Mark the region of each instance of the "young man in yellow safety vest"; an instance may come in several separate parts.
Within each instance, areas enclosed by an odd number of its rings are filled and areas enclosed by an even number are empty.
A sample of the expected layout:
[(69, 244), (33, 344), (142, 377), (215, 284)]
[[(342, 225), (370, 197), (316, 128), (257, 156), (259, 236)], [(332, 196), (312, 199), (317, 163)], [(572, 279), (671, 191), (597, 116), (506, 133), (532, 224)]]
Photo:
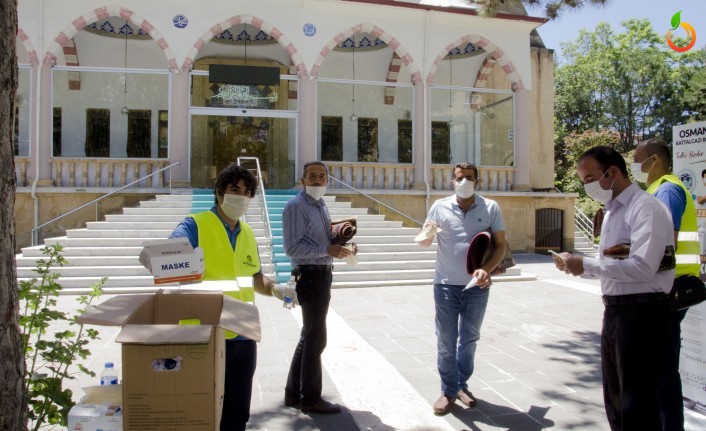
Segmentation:
[[(257, 181), (254, 175), (246, 169), (232, 163), (219, 174), (214, 190), (215, 196), (215, 205), (210, 210), (190, 215), (176, 227), (171, 237), (187, 237), (194, 248), (199, 247), (203, 250), (205, 266), (204, 280), (231, 280), (235, 281), (236, 277), (252, 276), (254, 288), (247, 287), (223, 293), (245, 302), (254, 303), (254, 292), (283, 299), (285, 295), (296, 299), (296, 292), (286, 292), (287, 288), (264, 276), (261, 272), (259, 255), (255, 236), (249, 225), (240, 219), (245, 213), (257, 189)], [(220, 427), (221, 431), (235, 431), (244, 430), (249, 417), (252, 383), (256, 365), (257, 349), (255, 341), (229, 332), (226, 341), (226, 366), (224, 400)]]
[[(682, 182), (671, 172), (672, 158), (668, 147), (664, 140), (655, 138), (640, 143), (636, 148), (633, 162), (630, 167), (632, 175), (637, 181), (648, 185), (647, 192), (655, 196), (667, 206), (673, 218), (676, 251), (676, 277), (687, 275), (699, 276), (700, 266), (700, 250), (695, 206), (691, 195)], [(659, 395), (663, 430), (684, 431), (683, 399), (679, 366), (681, 340), (680, 325), (687, 311), (686, 309), (673, 312), (671, 316), (668, 344), (663, 360), (663, 371), (660, 376)]]

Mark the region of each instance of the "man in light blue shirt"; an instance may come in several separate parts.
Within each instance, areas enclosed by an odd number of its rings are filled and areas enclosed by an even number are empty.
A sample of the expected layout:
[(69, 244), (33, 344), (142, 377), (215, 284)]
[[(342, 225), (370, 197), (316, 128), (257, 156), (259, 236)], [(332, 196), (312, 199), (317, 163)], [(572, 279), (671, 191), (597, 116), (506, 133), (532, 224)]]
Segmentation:
[(333, 258), (343, 258), (357, 253), (357, 247), (347, 248), (341, 245), (332, 244), (331, 222), (327, 207), (323, 199), (328, 181), (328, 170), (322, 162), (314, 161), (305, 164), (301, 181), (304, 189), (285, 205), (282, 216), (284, 248), (292, 263), (292, 274), (296, 279), (296, 293), (302, 312), (302, 328), (300, 338), (292, 358), (285, 390), (284, 402), (286, 406), (300, 408), (303, 413), (335, 414), (341, 411), (340, 406), (322, 399), (322, 372), (321, 355), (326, 347), (327, 339), (326, 319), (331, 297)]
[[(432, 206), (426, 220), (423, 231), (431, 226), (438, 228), (437, 239), (437, 259), (434, 283), (435, 318), (438, 354), (437, 363), (441, 381), (441, 395), (434, 405), (434, 414), (441, 415), (448, 413), (457, 398), (467, 407), (476, 406), (476, 399), (468, 388), (468, 380), (473, 373), (476, 344), (480, 337), (480, 330), (486, 309), (491, 281), (490, 274), (502, 259), (506, 245), (505, 228), (500, 209), (496, 202), (477, 195), (474, 190), (479, 183), (477, 167), (469, 162), (455, 165), (452, 183), (456, 195), (437, 200)], [(466, 270), (467, 255), (471, 240), (481, 231), (490, 231), (495, 248), (490, 257), (471, 275)], [(433, 235), (419, 242), (422, 247), (432, 245)], [(474, 286), (466, 288), (473, 276), (477, 279)]]

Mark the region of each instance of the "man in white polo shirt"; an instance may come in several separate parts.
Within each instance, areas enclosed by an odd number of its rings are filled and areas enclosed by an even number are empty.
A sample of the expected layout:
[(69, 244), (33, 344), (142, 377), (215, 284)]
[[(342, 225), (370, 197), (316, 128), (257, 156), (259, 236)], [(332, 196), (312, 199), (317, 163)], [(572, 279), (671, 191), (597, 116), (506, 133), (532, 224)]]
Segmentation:
[[(423, 231), (431, 226), (438, 228), (437, 239), (438, 248), (434, 284), (435, 316), (438, 354), (437, 363), (441, 381), (441, 395), (433, 406), (434, 414), (441, 415), (448, 413), (457, 398), (467, 407), (476, 406), (476, 399), (468, 388), (468, 381), (473, 373), (476, 344), (480, 337), (480, 330), (489, 297), (490, 273), (502, 259), (506, 245), (505, 228), (500, 208), (495, 201), (478, 196), (474, 190), (479, 183), (477, 167), (470, 163), (460, 163), (454, 167), (452, 183), (455, 191), (454, 195), (436, 201), (432, 206), (426, 220)], [(466, 271), (467, 251), (474, 236), (483, 231), (490, 231), (495, 248), (490, 258), (471, 274)], [(422, 247), (431, 245), (433, 239), (432, 235), (418, 243)], [(477, 283), (466, 288), (473, 276)]]

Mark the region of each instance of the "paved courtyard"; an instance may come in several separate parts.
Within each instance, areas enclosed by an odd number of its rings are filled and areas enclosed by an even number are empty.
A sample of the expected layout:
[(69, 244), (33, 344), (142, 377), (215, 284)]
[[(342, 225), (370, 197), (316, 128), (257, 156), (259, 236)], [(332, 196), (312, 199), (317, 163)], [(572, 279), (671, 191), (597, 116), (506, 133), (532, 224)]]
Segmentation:
[[(302, 430), (342, 431), (365, 430), (383, 431), (404, 430), (504, 430), (517, 431), (562, 430), (600, 431), (609, 430), (603, 409), (600, 374), (599, 337), (602, 308), (598, 280), (566, 276), (553, 268), (550, 257), (533, 254), (516, 254), (516, 259), (523, 272), (537, 275), (536, 281), (498, 282), (493, 285), (476, 357), (476, 369), (469, 386), (479, 401), (477, 407), (469, 409), (458, 402), (447, 416), (439, 417), (433, 415), (431, 406), (440, 393), (436, 361), (432, 286), (343, 289), (334, 290), (329, 319), (329, 342), (324, 357), (324, 397), (345, 406), (344, 413), (330, 416), (307, 415), (283, 406), (283, 390), (291, 356), (298, 338), (301, 320), (299, 309), (291, 311), (281, 307), (281, 303), (269, 297), (258, 297), (263, 335), (259, 350), (249, 429), (267, 431)], [(114, 341), (117, 328), (100, 328), (102, 339), (91, 348), (93, 356), (88, 368), (100, 373), (103, 362), (112, 360), (120, 370), (120, 347)], [(706, 430), (706, 417), (687, 411), (687, 431)], [(82, 392), (77, 388), (94, 382), (80, 379), (73, 384), (78, 399)], [(63, 307), (70, 307), (74, 297), (66, 296), (60, 300)]]

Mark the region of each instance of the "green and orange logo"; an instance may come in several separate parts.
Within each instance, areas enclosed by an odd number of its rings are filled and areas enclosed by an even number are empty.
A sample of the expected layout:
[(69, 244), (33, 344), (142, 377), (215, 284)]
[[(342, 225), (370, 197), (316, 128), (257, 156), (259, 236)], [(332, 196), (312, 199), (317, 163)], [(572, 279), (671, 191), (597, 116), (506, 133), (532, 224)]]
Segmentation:
[[(666, 38), (667, 42), (671, 49), (678, 52), (685, 52), (691, 49), (695, 45), (696, 41), (696, 33), (694, 27), (690, 24), (686, 22), (682, 22), (680, 16), (682, 11), (678, 11), (680, 12), (675, 13), (671, 19), (672, 30), (668, 30)], [(685, 46), (681, 47), (675, 44), (672, 40), (672, 31), (678, 29), (679, 27), (683, 28), (687, 34), (687, 41), (690, 37), (689, 43)]]

